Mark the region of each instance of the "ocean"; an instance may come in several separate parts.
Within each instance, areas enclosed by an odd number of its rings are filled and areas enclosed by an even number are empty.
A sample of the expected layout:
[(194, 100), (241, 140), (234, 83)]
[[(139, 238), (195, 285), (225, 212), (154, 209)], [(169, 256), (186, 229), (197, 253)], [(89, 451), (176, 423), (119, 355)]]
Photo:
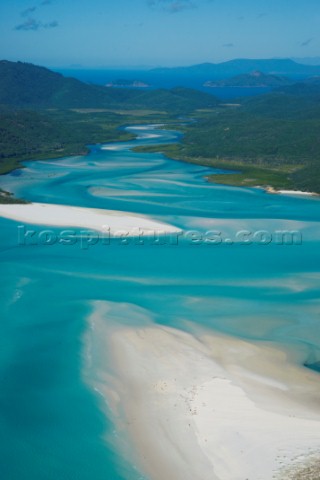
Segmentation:
[[(133, 70), (99, 69), (52, 69), (68, 77), (78, 78), (77, 79), (86, 83), (101, 85), (107, 85), (108, 83), (123, 79), (131, 81), (141, 81), (149, 85), (149, 89), (162, 88), (170, 89), (179, 86), (196, 89), (213, 95), (222, 100), (228, 100), (236, 98), (260, 95), (272, 91), (272, 88), (266, 87), (255, 87), (251, 88), (245, 87), (207, 87), (203, 84), (209, 80), (222, 80), (219, 78), (212, 79), (199, 75), (179, 75), (169, 72), (165, 74), (160, 74), (151, 70)], [(142, 90), (146, 90), (144, 87)]]
[[(260, 189), (230, 187), (207, 183), (204, 178), (212, 169), (171, 160), (160, 154), (142, 154), (131, 151), (133, 146), (168, 143), (179, 140), (179, 133), (150, 127), (128, 127), (139, 138), (130, 142), (92, 146), (89, 156), (43, 161), (27, 161), (23, 170), (0, 177), (0, 187), (30, 201), (116, 210), (144, 214), (181, 228), (184, 233), (180, 238), (148, 239), (141, 243), (133, 239), (113, 239), (109, 242), (84, 243), (79, 240), (91, 233), (77, 228), (78, 241), (72, 245), (57, 241), (45, 243), (41, 234), (45, 228), (0, 218), (1, 231), (0, 242), (1, 268), (0, 376), (1, 380), (0, 411), (0, 462), (1, 478), (11, 480), (136, 480), (147, 479), (118, 446), (120, 437), (127, 433), (117, 431), (111, 411), (91, 384), (99, 358), (92, 359), (87, 349), (86, 336), (91, 327), (89, 320), (99, 303), (110, 307), (102, 321), (138, 326), (146, 321), (187, 331), (190, 323), (235, 337), (282, 346), (299, 353), (296, 361), (316, 370), (320, 357), (320, 333), (319, 318), (320, 299), (319, 198), (268, 194)], [(50, 236), (59, 240), (61, 229), (51, 226), (48, 218)], [(30, 236), (19, 237), (19, 226), (35, 232)]]

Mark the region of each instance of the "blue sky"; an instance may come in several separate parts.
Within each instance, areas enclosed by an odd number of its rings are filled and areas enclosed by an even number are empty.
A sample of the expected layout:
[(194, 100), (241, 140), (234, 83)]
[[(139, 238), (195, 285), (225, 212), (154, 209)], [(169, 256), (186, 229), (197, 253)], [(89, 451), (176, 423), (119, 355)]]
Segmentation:
[(234, 58), (312, 57), (320, 55), (320, 0), (186, 0), (15, 0), (0, 0), (0, 59), (28, 61), (43, 65), (68, 67), (78, 65), (86, 67), (162, 66), (185, 65), (206, 62), (219, 62)]

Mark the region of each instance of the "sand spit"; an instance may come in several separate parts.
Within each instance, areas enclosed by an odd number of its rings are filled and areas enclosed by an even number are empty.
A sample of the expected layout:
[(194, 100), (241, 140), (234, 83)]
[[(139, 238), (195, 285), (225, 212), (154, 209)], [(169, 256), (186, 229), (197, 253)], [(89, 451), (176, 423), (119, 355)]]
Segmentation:
[[(294, 466), (294, 472), (303, 471), (309, 459), (320, 448), (320, 388), (318, 375), (289, 361), (286, 353), (269, 345), (251, 343), (237, 339), (207, 332), (199, 332), (195, 335), (171, 328), (152, 325), (139, 328), (108, 326), (107, 319), (98, 320), (96, 315), (93, 335), (99, 335), (99, 341), (105, 352), (105, 367), (101, 364), (96, 373), (95, 387), (104, 397), (114, 416), (118, 432), (122, 432), (127, 439), (127, 452), (132, 451), (134, 455), (134, 462), (151, 480), (262, 480), (299, 478), (291, 470), (290, 477), (287, 468)], [(304, 476), (304, 480), (315, 478)]]
[(99, 209), (49, 204), (38, 203), (32, 203), (28, 204), (0, 204), (0, 216), (17, 221), (22, 222), (39, 225), (69, 227), (77, 227), (94, 230), (100, 232), (108, 232), (115, 237), (119, 231), (124, 231), (128, 233), (128, 236), (135, 236), (139, 234), (147, 235), (173, 233), (180, 231), (178, 228), (152, 219), (147, 216), (125, 212)]

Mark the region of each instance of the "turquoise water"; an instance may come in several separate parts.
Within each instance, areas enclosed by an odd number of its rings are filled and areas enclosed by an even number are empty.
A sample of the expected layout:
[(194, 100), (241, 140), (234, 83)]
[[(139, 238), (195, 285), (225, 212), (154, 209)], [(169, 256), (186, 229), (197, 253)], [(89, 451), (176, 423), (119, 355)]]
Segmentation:
[[(115, 238), (109, 245), (99, 242), (89, 248), (82, 248), (80, 241), (73, 245), (18, 244), (18, 222), (2, 219), (0, 244), (1, 266), (0, 379), (0, 478), (5, 480), (90, 479), (135, 480), (143, 477), (111, 444), (117, 434), (112, 423), (102, 412), (100, 400), (84, 378), (85, 351), (84, 337), (95, 300), (132, 304), (132, 312), (137, 307), (155, 322), (185, 329), (189, 321), (243, 338), (274, 342), (303, 352), (300, 361), (315, 367), (320, 360), (320, 335), (319, 320), (320, 302), (319, 199), (270, 195), (261, 190), (208, 185), (203, 177), (212, 171), (206, 168), (173, 161), (159, 154), (138, 154), (130, 150), (134, 145), (175, 142), (180, 138), (178, 133), (150, 127), (146, 129), (131, 128), (140, 137), (132, 142), (92, 147), (90, 156), (26, 163), (26, 168), (1, 178), (0, 186), (31, 201), (121, 210), (146, 214), (182, 228), (185, 233), (176, 244), (167, 240), (161, 245), (147, 240), (143, 246), (132, 240), (124, 244)], [(271, 242), (242, 243), (236, 240), (238, 231), (244, 229), (253, 233), (263, 230), (273, 237)], [(188, 230), (204, 235), (213, 229), (221, 231), (221, 243), (192, 242)], [(296, 230), (301, 241), (280, 245), (274, 233), (280, 229)], [(138, 322), (133, 318), (120, 318), (125, 309), (119, 309), (119, 321)], [(62, 229), (49, 227), (58, 236)], [(38, 226), (27, 226), (39, 232), (43, 229)], [(111, 442), (105, 442), (106, 431)]]

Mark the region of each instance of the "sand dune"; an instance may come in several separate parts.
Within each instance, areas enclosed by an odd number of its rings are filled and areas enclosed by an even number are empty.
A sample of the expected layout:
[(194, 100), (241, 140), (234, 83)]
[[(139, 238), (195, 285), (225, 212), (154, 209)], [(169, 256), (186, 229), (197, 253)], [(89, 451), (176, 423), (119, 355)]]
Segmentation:
[[(286, 353), (268, 345), (259, 345), (236, 339), (200, 331), (196, 336), (171, 328), (152, 325), (139, 328), (109, 326), (102, 318), (98, 320), (96, 315), (95, 328), (106, 351), (112, 352), (113, 374), (101, 365), (95, 385), (98, 391), (103, 394), (115, 417), (118, 431), (130, 435), (126, 451), (133, 451), (138, 468), (153, 480), (251, 480), (292, 479), (308, 461), (312, 461), (320, 446), (320, 391), (318, 374), (289, 362)], [(304, 480), (316, 478), (304, 474)]]

